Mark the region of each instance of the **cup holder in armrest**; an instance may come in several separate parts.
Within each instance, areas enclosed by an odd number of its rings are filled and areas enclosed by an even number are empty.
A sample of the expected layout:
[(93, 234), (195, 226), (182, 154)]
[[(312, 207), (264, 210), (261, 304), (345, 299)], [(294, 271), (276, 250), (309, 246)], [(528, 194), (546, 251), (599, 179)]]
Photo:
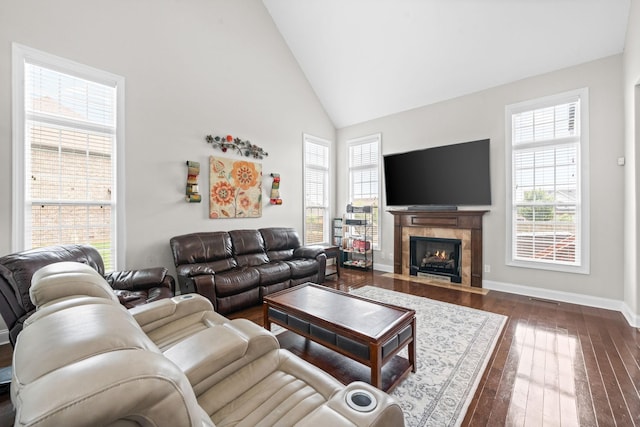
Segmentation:
[(377, 401), (374, 395), (367, 391), (363, 389), (355, 389), (348, 392), (345, 399), (348, 406), (354, 410), (360, 412), (370, 412), (375, 409), (377, 405)]

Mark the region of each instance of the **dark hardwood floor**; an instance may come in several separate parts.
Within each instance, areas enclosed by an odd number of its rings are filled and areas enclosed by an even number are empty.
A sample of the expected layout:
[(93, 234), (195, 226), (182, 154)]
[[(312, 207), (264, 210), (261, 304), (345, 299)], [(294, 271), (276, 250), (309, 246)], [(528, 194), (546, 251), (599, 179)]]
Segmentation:
[[(523, 296), (494, 291), (481, 295), (385, 277), (380, 272), (364, 273), (343, 269), (343, 273), (337, 282), (334, 276), (324, 284), (345, 291), (367, 285), (371, 285), (506, 315), (508, 319), (503, 332), (464, 419), (463, 426), (627, 426), (640, 425), (640, 337), (637, 329), (629, 326), (621, 313), (578, 305), (543, 301)], [(260, 306), (236, 313), (232, 317), (246, 317), (262, 325), (262, 314)], [(330, 373), (343, 382), (350, 380), (350, 374), (344, 368)], [(331, 371), (331, 367), (325, 364), (324, 369)]]
[[(640, 339), (637, 328), (631, 328), (619, 312), (571, 304), (542, 301), (522, 296), (493, 291), (484, 296), (386, 277), (381, 272), (365, 273), (352, 270), (342, 270), (341, 278), (333, 276), (324, 284), (343, 290), (371, 285), (502, 314), (509, 317), (503, 332), (468, 410), (463, 426), (627, 426), (640, 425)], [(10, 425), (6, 417), (12, 407), (7, 393), (0, 394), (0, 426)], [(262, 325), (262, 312), (260, 306), (234, 313), (231, 317), (246, 317)], [(0, 346), (0, 366), (7, 366), (11, 360), (11, 346)], [(347, 374), (340, 371), (332, 373), (340, 380), (347, 381)]]

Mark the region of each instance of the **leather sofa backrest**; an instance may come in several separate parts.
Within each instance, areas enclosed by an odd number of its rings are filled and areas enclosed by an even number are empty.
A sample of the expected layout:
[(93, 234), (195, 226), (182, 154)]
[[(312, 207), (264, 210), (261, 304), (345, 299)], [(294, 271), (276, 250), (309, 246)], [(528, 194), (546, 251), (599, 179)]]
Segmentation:
[(36, 308), (30, 300), (29, 291), (33, 274), (41, 268), (47, 265), (63, 261), (74, 261), (86, 264), (98, 271), (102, 275), (104, 275), (104, 263), (98, 251), (94, 248), (90, 246), (80, 245), (65, 245), (33, 249), (18, 253), (8, 255), (4, 257), (0, 258), (0, 264), (3, 268), (0, 270), (0, 274), (10, 285), (19, 297), (25, 311), (30, 311)]
[(178, 275), (183, 276), (195, 276), (203, 274), (213, 274), (217, 272), (227, 271), (237, 266), (236, 260), (233, 256), (232, 243), (229, 233), (220, 231), (222, 232), (205, 232), (188, 234), (174, 237), (170, 239), (170, 245), (172, 252), (174, 261)]
[(237, 264), (241, 267), (262, 265), (269, 262), (265, 249), (264, 241), (262, 236), (258, 230), (235, 230), (229, 232), (233, 246), (233, 251)]
[(33, 249), (0, 257), (0, 312), (10, 332), (11, 341), (14, 342), (17, 335), (21, 329), (21, 320), (26, 314), (34, 311), (35, 307), (30, 300), (29, 291), (33, 274), (43, 266), (63, 261), (74, 261), (87, 264), (103, 276), (104, 272), (104, 263), (99, 253), (95, 248), (85, 245), (65, 245)]
[(295, 249), (301, 246), (301, 240), (296, 230), (292, 228), (278, 227), (274, 227), (270, 228), (263, 228), (259, 230), (264, 240), (266, 250), (269, 260), (276, 261), (291, 259)]
[(55, 312), (25, 328), (19, 338), (18, 343), (23, 354), (37, 354), (44, 351), (45, 357), (38, 357), (38, 363), (29, 362), (29, 358), (16, 358), (14, 368), (19, 374), (18, 385), (31, 383), (57, 369), (98, 354), (118, 350), (136, 348), (161, 353), (157, 347), (140, 329), (133, 317), (123, 312), (126, 308), (113, 304), (89, 304), (69, 308)]
[(81, 296), (104, 298), (116, 304), (120, 303), (118, 298), (106, 281), (97, 271), (87, 265), (75, 262), (66, 261), (48, 265), (37, 271), (32, 277), (32, 285), (30, 289), (30, 297), (32, 302), (38, 310), (44, 306), (58, 300)]

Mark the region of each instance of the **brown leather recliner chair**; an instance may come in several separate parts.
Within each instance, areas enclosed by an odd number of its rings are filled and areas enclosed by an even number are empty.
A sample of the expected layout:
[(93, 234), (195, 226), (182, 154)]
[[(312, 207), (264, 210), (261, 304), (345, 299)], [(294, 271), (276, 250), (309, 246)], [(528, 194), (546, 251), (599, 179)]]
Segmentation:
[(54, 263), (65, 261), (74, 261), (89, 265), (105, 278), (114, 291), (121, 304), (128, 308), (160, 299), (174, 296), (175, 288), (175, 280), (164, 267), (158, 267), (126, 271), (117, 271), (105, 274), (103, 260), (99, 253), (93, 246), (72, 244), (66, 245), (52, 246), (29, 250), (0, 257), (0, 314), (7, 325), (11, 344), (15, 345), (16, 338), (22, 329), (24, 321), (36, 310), (30, 299), (29, 291), (33, 274), (42, 267)]

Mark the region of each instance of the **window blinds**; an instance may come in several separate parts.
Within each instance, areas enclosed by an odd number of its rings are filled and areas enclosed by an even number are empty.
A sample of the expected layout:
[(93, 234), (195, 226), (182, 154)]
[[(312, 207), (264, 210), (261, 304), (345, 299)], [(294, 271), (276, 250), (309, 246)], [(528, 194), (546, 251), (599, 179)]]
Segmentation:
[(31, 247), (40, 247), (54, 244), (75, 243), (92, 244), (100, 250), (108, 270), (115, 249), (112, 245), (114, 232), (113, 221), (115, 194), (114, 157), (116, 126), (115, 119), (116, 91), (115, 87), (68, 74), (28, 61), (25, 65), (25, 127), (26, 189), (25, 200), (31, 211), (26, 233)]
[(328, 145), (318, 142), (314, 142), (306, 137), (304, 145), (305, 167), (304, 184), (305, 206), (305, 243), (308, 244), (329, 242), (328, 229), (328, 190), (329, 160), (329, 149)]
[(512, 114), (512, 165), (513, 181), (512, 196), (513, 258), (519, 260), (537, 261), (580, 266), (580, 188), (579, 184), (580, 154), (579, 99), (570, 102)]
[[(374, 248), (379, 249), (379, 220), (378, 216), (379, 182), (380, 136), (376, 135), (372, 137), (366, 137), (349, 143), (349, 178), (350, 200), (354, 206), (373, 206), (372, 217), (373, 226), (372, 229), (372, 241)], [(356, 218), (360, 215), (356, 213)]]

